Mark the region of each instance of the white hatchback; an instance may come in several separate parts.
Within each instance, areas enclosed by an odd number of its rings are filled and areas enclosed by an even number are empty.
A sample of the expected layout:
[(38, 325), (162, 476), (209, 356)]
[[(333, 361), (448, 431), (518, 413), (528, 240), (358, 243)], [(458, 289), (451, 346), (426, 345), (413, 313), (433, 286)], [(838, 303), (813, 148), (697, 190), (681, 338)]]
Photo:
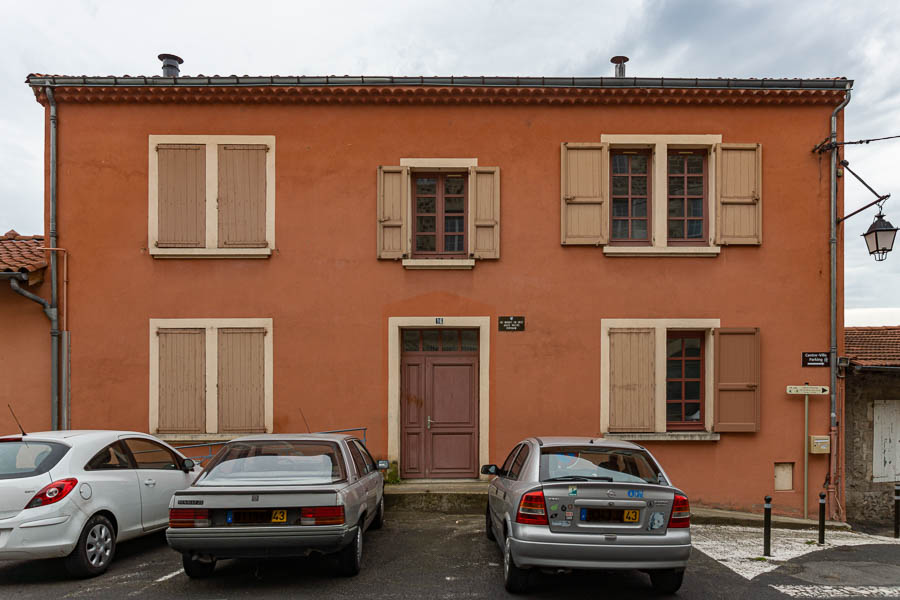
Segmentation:
[(112, 561), (117, 543), (165, 528), (168, 524), (168, 506), (174, 491), (189, 487), (195, 475), (195, 463), (170, 446), (147, 434), (123, 431), (54, 431), (0, 437), (0, 559), (27, 559), (65, 557), (66, 568), (76, 576), (93, 576), (104, 572)]

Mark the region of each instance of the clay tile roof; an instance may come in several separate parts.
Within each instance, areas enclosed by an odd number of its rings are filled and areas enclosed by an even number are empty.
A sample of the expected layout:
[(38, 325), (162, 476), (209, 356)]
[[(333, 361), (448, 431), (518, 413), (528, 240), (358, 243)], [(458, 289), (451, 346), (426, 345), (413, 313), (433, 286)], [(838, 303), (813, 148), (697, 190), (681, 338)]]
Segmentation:
[(845, 350), (852, 364), (862, 366), (900, 366), (900, 326), (887, 326), (883, 327), (849, 327), (845, 329)]
[(44, 237), (40, 235), (28, 236), (19, 235), (15, 230), (11, 230), (0, 237), (0, 271), (31, 272), (47, 267), (47, 262), (44, 251), (39, 249), (44, 246)]

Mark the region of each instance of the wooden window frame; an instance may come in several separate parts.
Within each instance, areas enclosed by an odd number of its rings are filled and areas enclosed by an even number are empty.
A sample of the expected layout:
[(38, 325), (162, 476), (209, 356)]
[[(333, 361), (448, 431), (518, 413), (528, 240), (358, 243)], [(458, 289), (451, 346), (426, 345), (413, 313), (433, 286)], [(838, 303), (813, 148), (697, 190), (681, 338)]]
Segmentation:
[(685, 406), (689, 401), (684, 398), (684, 384), (689, 381), (698, 381), (700, 398), (696, 402), (700, 403), (700, 416), (698, 421), (689, 421), (683, 420), (679, 421), (669, 420), (666, 410), (666, 425), (667, 431), (705, 431), (705, 417), (706, 413), (705, 400), (706, 374), (705, 363), (706, 359), (705, 346), (705, 332), (699, 331), (682, 331), (668, 330), (666, 336), (666, 342), (675, 339), (682, 339), (682, 351), (684, 347), (684, 339), (698, 339), (700, 343), (700, 354), (697, 360), (700, 366), (700, 373), (699, 378), (685, 378), (684, 373), (685, 361), (690, 360), (696, 360), (685, 355), (673, 359), (666, 354), (666, 369), (671, 362), (680, 362), (682, 366), (682, 376), (678, 378), (670, 378), (666, 370), (666, 380), (667, 388), (670, 382), (677, 381), (682, 384), (682, 398), (674, 401), (668, 398), (668, 388), (666, 392), (666, 409), (671, 404), (680, 404), (684, 415)]
[[(609, 215), (609, 244), (619, 246), (652, 246), (653, 242), (653, 166), (653, 152), (648, 149), (611, 149), (609, 153)], [(631, 182), (633, 176), (644, 176), (647, 180), (647, 189), (644, 197), (646, 202), (646, 217), (636, 217), (632, 215), (634, 197), (631, 193)], [(631, 156), (645, 156), (647, 160), (647, 167), (645, 173), (632, 173), (631, 168)], [(628, 195), (615, 195), (613, 183), (614, 177), (628, 177)], [(613, 164), (615, 157), (621, 155), (629, 157), (627, 174), (614, 173)], [(613, 234), (615, 221), (628, 221), (629, 238), (615, 238)], [(633, 221), (646, 220), (646, 239), (631, 237)], [(628, 200), (629, 217), (617, 217), (614, 213), (615, 201), (624, 199)]]
[[(275, 197), (276, 181), (275, 177), (276, 139), (274, 135), (154, 135), (148, 135), (148, 254), (154, 258), (268, 258), (275, 248)], [(266, 224), (266, 247), (241, 247), (237, 246), (219, 247), (218, 200), (218, 157), (220, 145), (263, 145), (267, 146), (266, 159)], [(158, 188), (159, 170), (157, 146), (173, 144), (205, 145), (206, 167), (206, 179), (205, 242), (198, 247), (158, 247), (159, 231), (159, 192)]]
[[(411, 259), (463, 259), (468, 258), (468, 222), (470, 217), (468, 213), (469, 195), (468, 171), (430, 172), (424, 171), (411, 173), (411, 191), (412, 201), (411, 210), (412, 246)], [(463, 204), (463, 228), (461, 232), (450, 232), (455, 237), (461, 237), (463, 242), (463, 249), (458, 251), (444, 251), (445, 237), (446, 198), (445, 183), (448, 176), (460, 177), (463, 183), (463, 190), (462, 195), (452, 194), (451, 198), (462, 198)], [(434, 196), (424, 194), (420, 197), (434, 198), (435, 202), (435, 213), (419, 213), (418, 204), (419, 195), (416, 183), (419, 178), (436, 178), (436, 187)], [(435, 239), (435, 251), (422, 251), (416, 250), (418, 235), (433, 235)], [(435, 218), (435, 231), (420, 233), (418, 229), (418, 220), (419, 216)], [(460, 216), (457, 212), (448, 216)]]
[[(273, 432), (273, 402), (274, 394), (273, 383), (274, 361), (273, 322), (272, 318), (205, 318), (189, 319), (149, 319), (149, 433), (165, 440), (213, 440), (238, 438), (242, 433), (220, 433), (218, 422), (218, 329), (265, 329), (264, 348), (264, 415), (265, 431), (269, 433)], [(206, 346), (206, 394), (205, 398), (206, 416), (206, 426), (204, 433), (182, 433), (160, 434), (158, 430), (160, 378), (159, 367), (159, 329), (196, 329), (202, 328), (206, 330), (205, 342)]]
[[(665, 216), (666, 222), (667, 246), (694, 246), (701, 247), (710, 245), (709, 240), (709, 179), (708, 170), (710, 150), (684, 149), (670, 149), (666, 153), (666, 211)], [(678, 219), (684, 223), (684, 230), (686, 235), (687, 222), (691, 220), (699, 220), (693, 217), (688, 217), (688, 200), (698, 198), (687, 193), (687, 177), (698, 177), (698, 174), (688, 174), (686, 164), (683, 174), (670, 174), (669, 169), (669, 159), (673, 156), (684, 157), (685, 161), (687, 156), (702, 156), (702, 171), (700, 175), (703, 179), (701, 200), (703, 209), (702, 222), (702, 232), (700, 238), (673, 238), (669, 236), (668, 225), (670, 221)], [(668, 213), (668, 204), (674, 197), (684, 202), (684, 212), (682, 217), (671, 217)], [(670, 192), (669, 183), (672, 177), (681, 177), (684, 185), (684, 194), (679, 196), (672, 196)]]

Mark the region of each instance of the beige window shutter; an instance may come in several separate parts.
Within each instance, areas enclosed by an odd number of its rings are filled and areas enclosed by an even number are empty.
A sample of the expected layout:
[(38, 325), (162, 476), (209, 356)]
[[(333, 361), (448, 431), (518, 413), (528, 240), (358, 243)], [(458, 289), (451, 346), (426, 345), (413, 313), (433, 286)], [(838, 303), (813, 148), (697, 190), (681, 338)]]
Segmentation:
[(156, 331), (159, 339), (158, 399), (158, 433), (204, 433), (206, 425), (206, 379), (205, 330), (201, 328), (182, 329), (168, 328)]
[(499, 259), (500, 255), (500, 167), (469, 167), (468, 228), (468, 243), (469, 255), (477, 259)]
[(218, 432), (226, 433), (265, 432), (265, 363), (264, 340), (266, 330), (262, 328), (219, 328), (217, 341), (218, 355)]
[(561, 244), (566, 245), (602, 245), (608, 243), (609, 219), (609, 143), (566, 143), (561, 144)]
[(156, 246), (161, 248), (180, 247), (205, 247), (206, 225), (206, 169), (205, 146), (201, 144), (161, 144), (156, 147), (158, 170), (158, 226)]
[(722, 143), (715, 146), (717, 171), (716, 190), (717, 197), (716, 230), (716, 243), (722, 245), (760, 245), (762, 241), (762, 160), (760, 144), (752, 144)]
[(263, 144), (219, 144), (218, 152), (218, 247), (248, 248), (267, 247), (266, 232), (266, 154), (269, 148)]
[(377, 257), (381, 259), (401, 259), (408, 255), (408, 244), (407, 246), (409, 215), (409, 168), (401, 166), (379, 166), (377, 174), (377, 204), (376, 208), (377, 226)]
[(760, 427), (760, 336), (759, 328), (722, 328), (714, 330), (715, 364), (715, 378), (714, 431), (719, 432), (757, 432)]
[(614, 328), (609, 330), (609, 363), (610, 367), (609, 396), (609, 432), (653, 432), (655, 428), (655, 399), (656, 385), (655, 362), (655, 332), (653, 328)]

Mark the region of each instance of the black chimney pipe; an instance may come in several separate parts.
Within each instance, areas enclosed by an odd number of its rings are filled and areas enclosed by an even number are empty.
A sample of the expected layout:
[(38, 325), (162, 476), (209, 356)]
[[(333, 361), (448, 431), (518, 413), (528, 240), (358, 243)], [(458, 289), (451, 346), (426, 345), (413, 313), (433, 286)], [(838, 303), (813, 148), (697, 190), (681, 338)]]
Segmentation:
[(176, 77), (179, 75), (180, 71), (179, 65), (183, 63), (183, 59), (176, 55), (163, 53), (163, 54), (158, 55), (158, 59), (162, 61), (163, 76), (168, 77)]

